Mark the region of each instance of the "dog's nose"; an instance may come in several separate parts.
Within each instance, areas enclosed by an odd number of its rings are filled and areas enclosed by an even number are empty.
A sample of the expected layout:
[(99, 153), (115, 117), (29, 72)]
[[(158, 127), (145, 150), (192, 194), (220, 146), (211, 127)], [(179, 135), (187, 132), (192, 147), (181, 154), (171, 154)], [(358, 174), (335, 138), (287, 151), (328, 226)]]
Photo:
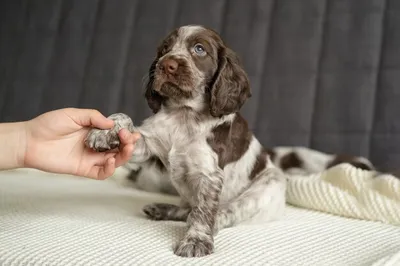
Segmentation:
[(178, 68), (178, 62), (172, 59), (167, 59), (163, 61), (161, 65), (164, 71), (168, 72), (168, 73), (172, 74), (176, 72)]

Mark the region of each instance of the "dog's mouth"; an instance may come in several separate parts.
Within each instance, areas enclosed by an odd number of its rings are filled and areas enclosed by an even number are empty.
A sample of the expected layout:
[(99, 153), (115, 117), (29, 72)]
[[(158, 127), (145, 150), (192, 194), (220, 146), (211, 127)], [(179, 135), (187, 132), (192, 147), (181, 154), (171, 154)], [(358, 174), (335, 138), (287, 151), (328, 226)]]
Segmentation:
[(193, 86), (193, 83), (190, 77), (184, 75), (174, 74), (176, 75), (166, 74), (161, 71), (156, 71), (154, 78), (153, 89), (159, 93), (163, 96), (173, 98), (190, 97)]
[(161, 93), (159, 94), (165, 97), (175, 99), (190, 98), (191, 96), (191, 92), (186, 90), (182, 90), (179, 86), (173, 83), (169, 82), (165, 82), (160, 86), (160, 90), (157, 92)]

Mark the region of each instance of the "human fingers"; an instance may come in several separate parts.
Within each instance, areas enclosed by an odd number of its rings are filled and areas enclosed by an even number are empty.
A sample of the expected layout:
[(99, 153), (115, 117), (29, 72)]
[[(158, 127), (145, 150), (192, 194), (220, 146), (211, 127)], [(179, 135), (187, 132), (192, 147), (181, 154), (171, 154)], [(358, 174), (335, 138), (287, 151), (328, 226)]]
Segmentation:
[(109, 129), (113, 127), (114, 125), (114, 121), (110, 119), (107, 118), (97, 110), (93, 109), (66, 108), (65, 112), (74, 122), (83, 127), (93, 127), (101, 129)]
[(140, 134), (138, 133), (132, 133), (125, 129), (121, 129), (119, 133), (119, 137), (121, 144), (118, 152), (115, 157), (116, 159), (116, 167), (118, 167), (124, 164), (128, 161), (129, 161), (132, 156), (134, 149), (134, 145), (139, 138), (140, 138)]
[(130, 144), (135, 144), (137, 140), (141, 137), (139, 133), (131, 133), (129, 130), (125, 129), (121, 129), (118, 134), (120, 140), (121, 146), (127, 145)]
[(125, 164), (125, 163), (129, 161), (132, 156), (134, 149), (134, 145), (132, 144), (128, 144), (121, 148), (119, 152), (115, 155), (115, 159), (116, 161), (115, 166), (118, 167)]
[(86, 177), (93, 178), (91, 179), (103, 180), (113, 175), (114, 172), (116, 167), (115, 166), (116, 159), (113, 157), (107, 159), (105, 164), (101, 166), (94, 166)]

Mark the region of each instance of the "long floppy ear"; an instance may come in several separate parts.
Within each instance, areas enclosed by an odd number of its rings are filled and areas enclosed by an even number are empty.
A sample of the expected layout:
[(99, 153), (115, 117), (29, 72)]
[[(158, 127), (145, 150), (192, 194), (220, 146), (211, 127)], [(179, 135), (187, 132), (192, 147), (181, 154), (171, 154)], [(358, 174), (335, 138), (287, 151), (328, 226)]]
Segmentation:
[(211, 88), (210, 111), (212, 116), (218, 117), (236, 112), (240, 110), (244, 103), (251, 95), (249, 80), (246, 73), (241, 65), (237, 56), (230, 48), (223, 48), (221, 51), (218, 59), (219, 63), (218, 69)]
[(148, 105), (154, 113), (157, 113), (161, 108), (162, 102), (163, 104), (164, 99), (160, 94), (153, 89), (154, 79), (154, 73), (157, 62), (156, 58), (151, 65), (150, 69), (149, 70), (149, 76), (148, 81), (146, 85), (145, 97), (147, 101)]

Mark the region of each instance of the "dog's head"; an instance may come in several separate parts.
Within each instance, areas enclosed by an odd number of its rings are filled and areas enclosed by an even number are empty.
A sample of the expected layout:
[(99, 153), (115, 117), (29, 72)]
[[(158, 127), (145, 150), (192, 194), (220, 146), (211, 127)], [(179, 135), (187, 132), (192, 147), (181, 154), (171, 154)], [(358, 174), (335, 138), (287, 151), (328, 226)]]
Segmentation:
[(218, 117), (238, 111), (251, 95), (249, 81), (246, 73), (242, 67), (236, 54), (226, 46), (219, 35), (214, 31), (201, 26), (190, 26), (181, 27), (173, 31), (166, 37), (158, 48), (157, 55), (149, 70), (149, 80), (147, 84), (145, 96), (151, 109), (156, 113), (160, 110), (161, 106), (170, 100), (175, 103), (182, 104), (199, 99), (203, 108), (208, 108), (212, 116)]

